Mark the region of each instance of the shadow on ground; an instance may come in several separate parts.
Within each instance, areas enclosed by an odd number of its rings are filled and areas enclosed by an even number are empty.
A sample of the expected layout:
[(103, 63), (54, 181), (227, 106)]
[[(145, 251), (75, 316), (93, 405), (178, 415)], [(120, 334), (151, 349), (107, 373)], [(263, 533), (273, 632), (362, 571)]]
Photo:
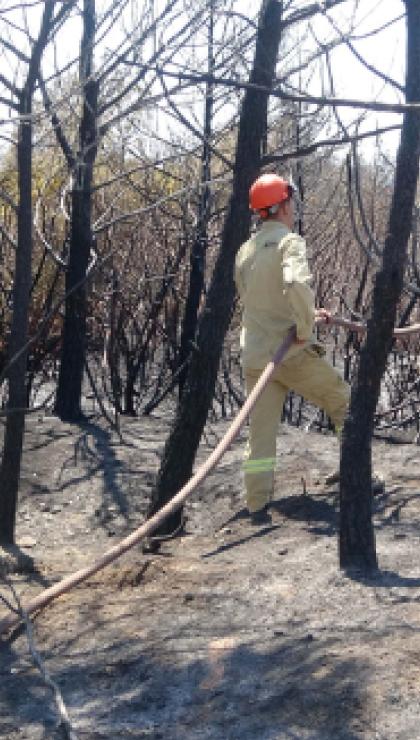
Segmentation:
[[(112, 506), (118, 514), (127, 520), (129, 515), (130, 503), (120, 475), (123, 466), (116, 454), (113, 434), (109, 429), (105, 429), (91, 421), (86, 421), (79, 425), (80, 434), (76, 435), (71, 457), (67, 457), (62, 464), (58, 477), (59, 484), (58, 490), (62, 492), (69, 488), (88, 482), (100, 474), (103, 480), (102, 494), (103, 500), (96, 513), (98, 522), (107, 528), (109, 519), (109, 507)], [(69, 475), (68, 471), (73, 469), (83, 469), (83, 473), (78, 475)]]
[[(367, 661), (354, 658), (337, 659), (334, 640), (316, 640), (310, 635), (292, 637), (257, 633), (249, 642), (239, 642), (240, 634), (234, 632), (205, 638), (194, 655), (186, 634), (176, 629), (154, 648), (148, 649), (141, 639), (113, 641), (111, 646), (101, 646), (101, 626), (99, 622), (94, 628), (96, 635), (91, 647), (73, 642), (70, 652), (68, 643), (44, 655), (48, 669), (61, 688), (71, 717), (81, 737), (114, 739), (131, 737), (176, 740), (196, 740), (200, 738), (220, 740), (270, 740), (314, 738), (352, 740), (361, 737), (360, 730), (369, 726), (369, 714), (366, 707), (366, 686), (369, 681), (370, 667)], [(0, 644), (1, 663), (1, 706), (0, 731), (3, 737), (14, 737), (13, 730), (17, 725), (24, 734), (15, 737), (40, 737), (34, 733), (42, 727), (46, 737), (54, 738), (54, 712), (49, 693), (36, 673), (28, 668), (21, 644), (19, 657), (9, 643)]]

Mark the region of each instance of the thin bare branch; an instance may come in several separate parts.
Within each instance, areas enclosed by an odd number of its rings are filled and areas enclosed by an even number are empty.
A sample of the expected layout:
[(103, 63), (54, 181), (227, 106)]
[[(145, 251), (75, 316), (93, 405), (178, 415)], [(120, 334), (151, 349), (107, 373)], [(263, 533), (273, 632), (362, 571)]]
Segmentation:
[(69, 168), (71, 170), (75, 167), (76, 161), (73, 151), (65, 134), (60, 120), (56, 112), (53, 107), (47, 91), (46, 86), (41, 73), (40, 72), (38, 79), (46, 112), (51, 116), (51, 123), (58, 142), (62, 150)]
[(4, 191), (0, 188), (0, 199), (7, 203), (13, 210), (16, 214), (18, 211), (18, 206), (14, 200)]
[[(11, 108), (17, 112), (19, 109), (19, 105), (12, 100), (4, 97), (0, 95), (0, 103), (6, 106)], [(4, 123), (8, 123), (10, 122), (6, 119), (0, 119), (0, 124)]]
[(44, 0), (33, 0), (33, 2), (20, 2), (15, 5), (11, 5), (6, 8), (0, 8), (0, 15), (4, 15), (7, 13), (12, 12), (17, 10), (21, 10), (24, 8), (31, 8), (39, 5), (43, 5)]
[[(98, 80), (99, 84), (101, 84), (105, 78), (110, 76), (121, 63), (125, 60), (127, 56), (133, 48), (141, 46), (151, 34), (153, 34), (158, 26), (173, 8), (179, 0), (170, 0), (160, 14), (149, 27), (148, 26), (140, 37), (132, 42), (129, 47), (120, 54), (116, 56), (116, 51), (113, 57), (114, 57), (111, 65), (99, 75)], [(133, 30), (132, 34), (136, 31), (137, 27)]]
[[(164, 196), (148, 206), (125, 213), (115, 217), (112, 220), (95, 227), (93, 231), (96, 234), (103, 232), (114, 225), (151, 211), (155, 210), (168, 201), (177, 200), (180, 196), (191, 192), (195, 190), (197, 186), (188, 186), (168, 195)], [(227, 183), (231, 181), (231, 177), (227, 178), (217, 178), (204, 182), (199, 183), (200, 187), (217, 183)]]
[(359, 34), (351, 34), (350, 38), (354, 41), (365, 40), (372, 37), (372, 36), (376, 36), (384, 30), (385, 30), (404, 18), (406, 17), (406, 13), (402, 13), (390, 20), (370, 31), (365, 33)]
[(373, 74), (403, 93), (405, 93), (405, 89), (403, 85), (387, 75), (383, 72), (373, 65), (368, 63), (360, 53), (356, 49), (349, 39), (348, 35), (343, 34), (338, 25), (328, 14), (324, 13), (324, 15), (328, 20), (335, 32), (339, 37), (343, 44), (345, 44), (356, 59), (367, 69)]
[(35, 207), (34, 224), (35, 230), (47, 253), (53, 260), (57, 266), (64, 270), (68, 269), (67, 268), (67, 263), (56, 253), (51, 245), (47, 241), (38, 225), (39, 214), (40, 200), (38, 200)]
[(306, 7), (296, 11), (283, 19), (283, 28), (287, 28), (290, 26), (313, 17), (313, 16), (331, 9), (347, 1), (348, 0), (324, 0), (324, 2), (315, 2)]
[[(202, 10), (195, 17), (191, 18), (169, 38), (167, 42), (160, 47), (152, 56), (148, 64), (144, 65), (135, 63), (131, 64), (125, 59), (127, 65), (139, 68), (140, 70), (135, 76), (118, 94), (102, 105), (99, 109), (99, 116), (108, 109), (124, 99), (131, 90), (143, 80), (148, 70), (158, 71), (153, 66), (156, 61), (170, 45), (174, 40), (179, 39), (178, 48), (181, 48), (183, 44), (183, 36), (199, 18), (203, 21), (204, 11)], [(176, 4), (177, 0), (172, 0), (166, 8), (171, 9)]]
[(30, 58), (26, 55), (14, 45), (6, 39), (3, 37), (1, 40), (2, 45), (10, 51), (19, 59), (27, 64), (31, 63), (30, 62)]
[(159, 65), (145, 63), (141, 65), (176, 80), (188, 80), (197, 84), (208, 83), (243, 90), (251, 89), (261, 92), (269, 92), (272, 97), (296, 103), (304, 103), (328, 106), (346, 107), (394, 113), (403, 113), (410, 110), (417, 112), (420, 108), (420, 103), (383, 103), (378, 101), (360, 100), (349, 98), (336, 98), (288, 93), (275, 88), (276, 80), (273, 88), (268, 88), (262, 85), (240, 81), (230, 78), (184, 72), (172, 72)]
[(219, 150), (215, 148), (213, 144), (207, 140), (202, 131), (198, 129), (183, 115), (179, 109), (171, 99), (171, 94), (167, 87), (163, 77), (159, 76), (160, 81), (164, 90), (165, 96), (168, 103), (176, 118), (197, 138), (202, 142), (205, 142), (208, 147), (215, 156), (223, 162), (228, 169), (232, 169), (232, 162), (227, 159)]
[(354, 235), (358, 244), (369, 260), (379, 264), (379, 259), (377, 254), (365, 242), (361, 236), (357, 225), (353, 197), (353, 186), (352, 167), (351, 158), (349, 154), (346, 159), (347, 169), (347, 187), (349, 210), (350, 218)]
[(51, 20), (55, 5), (56, 0), (46, 0), (45, 2), (41, 25), (37, 40), (34, 44), (29, 62), (27, 78), (25, 84), (25, 89), (32, 91), (34, 89), (40, 65), (42, 54), (48, 39), (49, 34), (51, 31)]
[(279, 162), (312, 154), (320, 148), (331, 147), (338, 147), (352, 142), (374, 137), (393, 131), (402, 129), (400, 124), (394, 124), (394, 125), (377, 129), (354, 135), (346, 135), (341, 137), (325, 139), (317, 141), (307, 146), (294, 150), (280, 154), (267, 154), (262, 159), (262, 164), (265, 165), (275, 162)]
[(13, 238), (6, 230), (0, 222), (0, 232), (6, 239), (15, 251), (17, 248), (17, 244), (15, 240)]
[(370, 227), (365, 210), (361, 191), (360, 180), (360, 171), (357, 152), (357, 144), (354, 140), (351, 145), (351, 149), (353, 157), (353, 168), (354, 176), (353, 180), (354, 188), (356, 194), (358, 207), (362, 222), (364, 228), (369, 241), (369, 244), (373, 249), (378, 258), (382, 255), (382, 250), (377, 241)]
[(43, 402), (35, 406), (23, 408), (8, 408), (0, 410), (0, 418), (3, 418), (15, 413), (24, 413), (25, 415), (29, 415), (47, 409), (48, 405), (55, 395), (55, 388), (44, 400)]
[(4, 83), (3, 84), (15, 97), (19, 98), (20, 94), (21, 94), (21, 90), (18, 88), (11, 82), (2, 74), (0, 72), (0, 83)]

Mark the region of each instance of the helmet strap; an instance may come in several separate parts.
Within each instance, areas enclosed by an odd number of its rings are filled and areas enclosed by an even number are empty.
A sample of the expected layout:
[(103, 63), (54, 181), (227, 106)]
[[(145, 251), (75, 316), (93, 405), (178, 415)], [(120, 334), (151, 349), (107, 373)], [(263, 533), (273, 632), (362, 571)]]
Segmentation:
[(271, 216), (275, 216), (278, 212), (280, 208), (280, 204), (278, 203), (279, 204), (274, 204), (265, 208), (261, 208), (258, 212), (261, 218), (261, 219), (265, 220), (269, 218)]

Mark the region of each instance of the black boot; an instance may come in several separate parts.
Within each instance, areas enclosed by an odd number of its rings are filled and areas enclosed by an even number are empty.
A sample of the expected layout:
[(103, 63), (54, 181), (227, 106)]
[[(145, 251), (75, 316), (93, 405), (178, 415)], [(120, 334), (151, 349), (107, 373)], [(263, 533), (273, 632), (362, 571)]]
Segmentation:
[(251, 524), (257, 526), (268, 525), (272, 525), (272, 519), (271, 515), (268, 510), (268, 506), (266, 505), (258, 510), (254, 512), (250, 512)]

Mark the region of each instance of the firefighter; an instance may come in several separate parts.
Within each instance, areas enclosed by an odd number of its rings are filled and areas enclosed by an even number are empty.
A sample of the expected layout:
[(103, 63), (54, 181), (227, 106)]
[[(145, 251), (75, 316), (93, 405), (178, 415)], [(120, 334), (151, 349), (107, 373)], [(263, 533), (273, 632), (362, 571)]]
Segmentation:
[(325, 309), (315, 309), (315, 297), (310, 285), (311, 277), (307, 262), (305, 241), (294, 232), (294, 188), (288, 181), (275, 174), (263, 174), (250, 187), (250, 208), (259, 215), (262, 223), (256, 234), (243, 244), (238, 253), (235, 266), (235, 279), (242, 306), (241, 348), (246, 390), (249, 395), (263, 370), (292, 327), (296, 326), (296, 338), (285, 359), (275, 372), (250, 415), (249, 436), (244, 463), (244, 477), (248, 510), (253, 524), (271, 523), (268, 506), (273, 497), (277, 431), (287, 391), (292, 390), (326, 411), (338, 432), (342, 426), (349, 399), (349, 387), (325, 358), (325, 351), (312, 334), (316, 317), (328, 322), (329, 314)]

